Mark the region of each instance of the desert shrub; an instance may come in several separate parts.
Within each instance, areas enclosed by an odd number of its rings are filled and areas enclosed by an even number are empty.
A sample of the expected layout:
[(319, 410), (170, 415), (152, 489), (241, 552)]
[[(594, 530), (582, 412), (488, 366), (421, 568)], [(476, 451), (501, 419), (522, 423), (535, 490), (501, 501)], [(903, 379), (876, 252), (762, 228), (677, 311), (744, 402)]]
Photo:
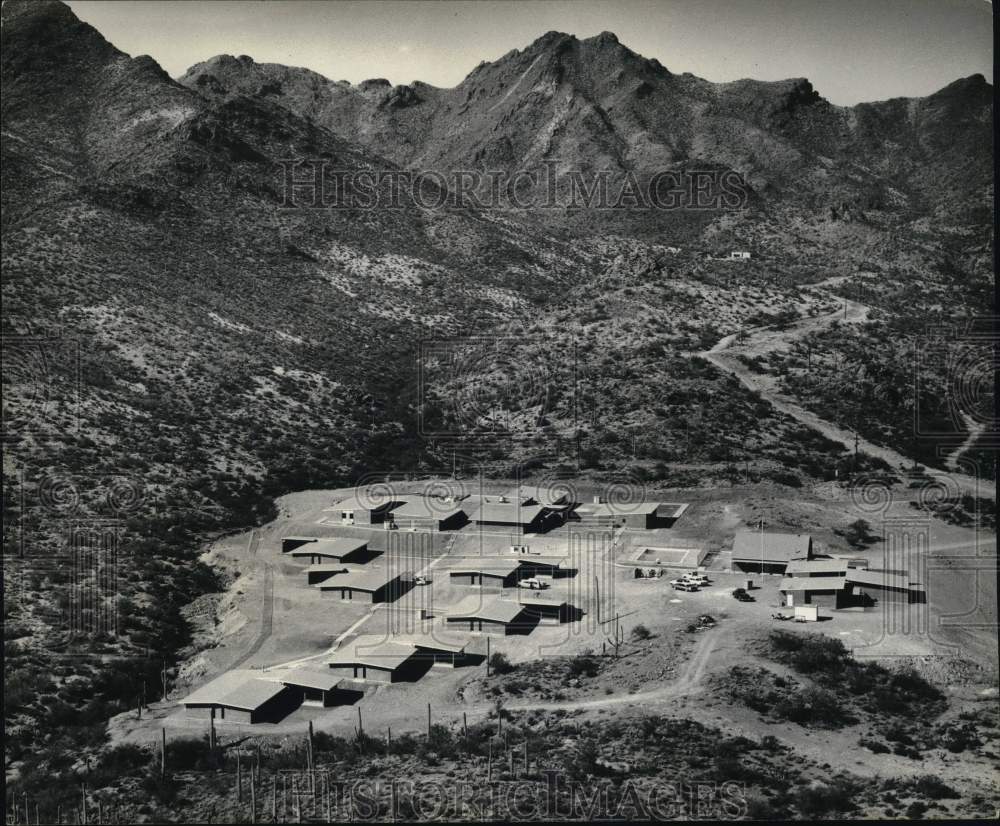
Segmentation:
[(599, 664), (593, 655), (587, 651), (571, 658), (569, 665), (569, 674), (573, 677), (596, 677), (599, 671)]
[(773, 713), (778, 717), (802, 724), (814, 724), (832, 727), (840, 727), (851, 721), (851, 716), (840, 705), (835, 694), (817, 687), (807, 687), (800, 691), (790, 694), (773, 706)]
[(773, 735), (765, 735), (761, 740), (760, 746), (764, 751), (775, 752), (781, 751), (783, 747), (779, 739)]
[(938, 800), (948, 798), (959, 798), (958, 792), (949, 786), (936, 775), (924, 775), (909, 782), (909, 786), (914, 793), (933, 800)]
[(794, 797), (795, 804), (802, 814), (812, 817), (817, 817), (850, 812), (856, 809), (855, 799), (859, 789), (857, 784), (844, 778), (836, 778), (827, 784), (805, 787), (798, 790)]
[(142, 778), (142, 790), (150, 797), (162, 804), (172, 803), (177, 797), (181, 783), (170, 774), (162, 778), (158, 772), (149, 772)]
[(208, 735), (200, 738), (191, 737), (168, 739), (166, 750), (167, 769), (171, 771), (182, 770), (203, 770), (207, 768), (214, 768), (221, 763), (221, 756), (218, 749), (212, 750), (209, 745)]
[(515, 666), (510, 662), (506, 655), (500, 652), (496, 652), (491, 655), (489, 662), (490, 668), (492, 673), (499, 675), (507, 674), (515, 670)]
[(141, 746), (133, 744), (123, 744), (111, 748), (101, 755), (99, 764), (101, 769), (108, 771), (114, 775), (125, 774), (145, 766), (150, 760), (151, 754), (149, 750)]
[(938, 735), (943, 746), (950, 752), (958, 753), (981, 746), (982, 742), (973, 723), (951, 723), (939, 728)]
[(459, 740), (456, 739), (448, 728), (439, 724), (433, 724), (430, 729), (429, 736), (424, 740), (425, 751), (429, 751), (434, 753), (443, 758), (449, 758), (456, 757), (458, 753)]
[(859, 745), (870, 750), (871, 751), (876, 754), (881, 754), (890, 753), (890, 748), (880, 741), (871, 739), (870, 738), (860, 737), (858, 743)]
[(638, 624), (632, 629), (631, 633), (632, 637), (637, 640), (646, 640), (651, 638), (652, 634), (646, 626), (642, 624)]

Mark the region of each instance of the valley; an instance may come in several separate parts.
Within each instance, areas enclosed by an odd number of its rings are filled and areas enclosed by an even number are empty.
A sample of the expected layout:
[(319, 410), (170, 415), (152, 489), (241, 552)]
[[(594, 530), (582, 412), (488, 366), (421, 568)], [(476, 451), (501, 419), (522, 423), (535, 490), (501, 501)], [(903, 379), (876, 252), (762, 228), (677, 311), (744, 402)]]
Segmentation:
[[(713, 784), (712, 817), (986, 817), (996, 810), (996, 568), (991, 85), (977, 73), (926, 96), (835, 106), (808, 80), (712, 82), (634, 52), (610, 32), (584, 38), (553, 30), (471, 71), (454, 89), (373, 79), (353, 85), (300, 68), (220, 53), (171, 78), (151, 56), (129, 56), (58, 0), (5, 0), (2, 9), (2, 200), (5, 771), (12, 801), (31, 799), (53, 823), (303, 819), (302, 803), (278, 796), (284, 773), (321, 770), (355, 782), (422, 775), (444, 785), (475, 777), (475, 816), (504, 817), (477, 797), (495, 781), (541, 783), (546, 771), (625, 796), (633, 781), (646, 799), (668, 782)], [(322, 671), (366, 635), (425, 635), (461, 628), (464, 663), (431, 667), (419, 679), (368, 686), (354, 702), (298, 706), (278, 722), (219, 721), (217, 735), (181, 701), (221, 681), (277, 683), (299, 669)], [(737, 533), (765, 528), (812, 537), (819, 556), (912, 573), (927, 602), (856, 604), (807, 625), (773, 619), (791, 604), (778, 576), (759, 575), (752, 602), (732, 598), (749, 576), (732, 557)], [(481, 591), (461, 576), (538, 579), (527, 613), (550, 621), (555, 596), (559, 622), (493, 638), (447, 614)], [(566, 207), (574, 181), (614, 191), (705, 174), (709, 207)], [(475, 189), (485, 205), (428, 206), (420, 191), (365, 185), (377, 173), (451, 180), (465, 172), (532, 182), (495, 192)], [(508, 506), (507, 491), (522, 485), (564, 494), (558, 507), (514, 499), (547, 524), (518, 533), (474, 517), (472, 503)], [(288, 163), (332, 168), (373, 202), (314, 209), (307, 177), (288, 190)], [(373, 559), (309, 573), (286, 539), (369, 541)], [(342, 519), (337, 508), (373, 491), (393, 498), (396, 529)], [(639, 526), (623, 505), (689, 505), (681, 516)], [(521, 540), (565, 572), (537, 563), (530, 578), (507, 570)], [(793, 700), (804, 695), (836, 709), (837, 726), (810, 718)], [(692, 592), (670, 586), (683, 568), (704, 569), (712, 583)], [(433, 514), (463, 504), (469, 521), (431, 526)], [(325, 583), (360, 581), (361, 604)], [(931, 712), (908, 734), (903, 721), (923, 701)], [(704, 553), (672, 571), (657, 556)], [(752, 708), (738, 689), (748, 681), (761, 687)], [(725, 200), (721, 181), (739, 182), (737, 203)], [(795, 666), (811, 657), (830, 673)], [(13, 803), (13, 823), (32, 819)]]

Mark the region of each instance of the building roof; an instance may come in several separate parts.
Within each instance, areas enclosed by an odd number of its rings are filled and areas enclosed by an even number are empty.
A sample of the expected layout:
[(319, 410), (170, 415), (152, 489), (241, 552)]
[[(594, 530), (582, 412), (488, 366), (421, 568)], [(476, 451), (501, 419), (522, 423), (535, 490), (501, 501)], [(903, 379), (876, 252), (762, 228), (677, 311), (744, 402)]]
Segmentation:
[(848, 568), (848, 560), (844, 559), (797, 559), (789, 562), (785, 574), (792, 575), (835, 574), (844, 575)]
[(337, 578), (331, 585), (332, 588), (348, 588), (359, 591), (374, 592), (397, 578), (411, 575), (409, 571), (390, 570), (383, 568), (360, 570), (351, 571)]
[(656, 514), (661, 503), (651, 502), (625, 502), (623, 503), (585, 503), (576, 508), (576, 513), (598, 516), (618, 516), (644, 514)]
[(538, 606), (558, 608), (566, 605), (566, 599), (557, 598), (550, 598), (546, 596), (544, 592), (520, 589), (518, 596), (519, 603), (523, 605)]
[(330, 691), (337, 687), (342, 680), (329, 670), (321, 671), (309, 668), (301, 667), (287, 672), (279, 676), (280, 681), (286, 685), (316, 689), (326, 691)]
[(833, 575), (822, 575), (810, 577), (784, 577), (779, 586), (780, 591), (814, 591), (845, 590), (847, 582), (843, 576)]
[(688, 503), (660, 503), (656, 513), (660, 518), (669, 519), (678, 519), (689, 507)]
[(486, 502), (470, 515), (473, 521), (484, 522), (496, 522), (510, 524), (527, 525), (531, 523), (539, 516), (545, 512), (546, 508), (540, 505), (522, 505), (515, 503)]
[(762, 536), (763, 538), (763, 558), (765, 562), (788, 562), (796, 558), (808, 556), (812, 536), (805, 534), (798, 534), (767, 532), (746, 530), (736, 532), (733, 542), (732, 560), (744, 560), (758, 563), (762, 557)]
[[(248, 682), (256, 679), (260, 671), (238, 670), (232, 670), (224, 673), (199, 688), (180, 701), (183, 705), (222, 705), (227, 695), (234, 693)], [(271, 685), (281, 687), (278, 683), (270, 683)]]
[(558, 485), (552, 487), (544, 486), (522, 485), (513, 487), (505, 491), (502, 496), (513, 502), (522, 502), (531, 501), (544, 506), (565, 504), (567, 500), (566, 492), (560, 490)]
[(513, 573), (520, 567), (522, 560), (517, 558), (491, 557), (475, 557), (461, 560), (448, 569), (451, 575), (458, 575), (474, 573), (481, 573), (505, 577)]
[(360, 550), (364, 550), (367, 546), (367, 540), (342, 537), (295, 537), (295, 539), (304, 539), (307, 543), (288, 552), (291, 556), (325, 556), (340, 558)]
[(483, 599), (474, 595), (462, 600), (447, 611), (445, 615), (447, 619), (477, 619), (503, 623), (510, 623), (523, 611), (520, 603), (495, 599)]
[(436, 631), (422, 633), (418, 632), (393, 636), (393, 641), (414, 646), (419, 649), (447, 653), (463, 653), (468, 643), (464, 638)]
[(181, 703), (185, 705), (215, 705), (249, 711), (255, 710), (285, 690), (285, 686), (281, 683), (272, 680), (249, 677), (247, 673), (235, 671), (227, 673), (205, 685), (183, 699)]
[(270, 680), (254, 679), (243, 684), (228, 694), (220, 701), (219, 705), (250, 711), (255, 710), (285, 690), (285, 685)]
[(376, 488), (369, 490), (363, 489), (355, 492), (335, 503), (333, 508), (341, 510), (378, 510), (399, 501), (399, 497), (395, 497), (387, 493), (381, 492)]
[(526, 553), (528, 554), (520, 554), (516, 557), (519, 564), (527, 566), (534, 565), (557, 568), (567, 561), (567, 556)]
[(846, 582), (873, 587), (877, 587), (910, 590), (909, 576), (885, 571), (879, 571), (864, 569), (849, 569), (846, 575)]
[(396, 670), (416, 653), (416, 647), (411, 644), (393, 641), (379, 635), (362, 635), (335, 651), (327, 661), (327, 666), (344, 666), (361, 665), (388, 670)]
[(307, 574), (320, 573), (330, 573), (334, 574), (341, 573), (348, 573), (352, 570), (346, 566), (338, 563), (327, 563), (325, 564), (317, 564), (309, 565), (305, 570)]
[(432, 518), (442, 522), (464, 512), (462, 508), (456, 507), (455, 503), (432, 497), (412, 497), (407, 499), (400, 505), (392, 510), (393, 521), (409, 519), (423, 519)]

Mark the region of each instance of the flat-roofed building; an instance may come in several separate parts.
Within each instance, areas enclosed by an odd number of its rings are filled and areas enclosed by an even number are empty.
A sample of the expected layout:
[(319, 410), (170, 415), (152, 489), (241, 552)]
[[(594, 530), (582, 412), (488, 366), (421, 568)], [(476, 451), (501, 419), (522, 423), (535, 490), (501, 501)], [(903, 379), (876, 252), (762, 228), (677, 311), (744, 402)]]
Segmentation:
[(309, 566), (306, 570), (307, 584), (312, 585), (316, 585), (325, 582), (335, 575), (349, 573), (352, 569), (340, 564), (335, 563), (331, 564), (318, 564)]
[(553, 597), (544, 592), (534, 591), (526, 591), (522, 589), (518, 596), (518, 600), (529, 615), (534, 615), (540, 624), (559, 624), (578, 620), (582, 615), (582, 611), (569, 603), (561, 597)]
[(797, 559), (812, 559), (812, 537), (807, 534), (798, 534), (744, 530), (736, 533), (733, 540), (732, 565), (734, 570), (749, 573), (771, 573), (784, 574), (790, 562)]
[(325, 592), (339, 596), (341, 600), (375, 603), (393, 602), (412, 587), (413, 579), (412, 572), (391, 571), (383, 568), (369, 570), (353, 571), (343, 574), (336, 574), (317, 585)]
[(520, 578), (521, 560), (517, 558), (489, 557), (470, 557), (455, 564), (448, 570), (451, 581), (457, 584), (498, 589), (508, 587), (515, 587)]
[(616, 503), (595, 502), (578, 505), (572, 512), (571, 519), (579, 522), (581, 527), (611, 528), (624, 527), (639, 529), (652, 529), (658, 527), (658, 514), (660, 503), (652, 502)]
[(785, 607), (794, 607), (804, 605), (815, 605), (831, 608), (843, 608), (851, 605), (851, 592), (844, 577), (836, 574), (815, 574), (815, 575), (787, 577), (782, 579), (779, 588), (782, 594)]
[(924, 589), (919, 583), (911, 582), (908, 572), (850, 568), (846, 574), (846, 580), (859, 599), (869, 604), (873, 604), (879, 600), (895, 602), (923, 603), (927, 600)]
[(475, 659), (467, 653), (468, 641), (457, 635), (436, 631), (428, 631), (405, 634), (399, 634), (392, 637), (393, 642), (413, 645), (417, 651), (417, 658), (430, 661), (434, 667), (441, 667), (452, 668), (468, 664)]
[(352, 704), (364, 695), (364, 686), (334, 674), (330, 669), (320, 670), (312, 668), (300, 667), (277, 675), (277, 679), (294, 691), (301, 692), (301, 704), (326, 707)]
[(517, 535), (542, 532), (562, 522), (559, 516), (549, 508), (539, 505), (525, 505), (514, 502), (484, 502), (471, 514), (470, 519), (478, 526), (487, 530), (498, 530)]
[(466, 512), (455, 503), (433, 497), (411, 497), (390, 511), (388, 518), (400, 530), (410, 529), (419, 530), (452, 530), (460, 527), (467, 522)]
[(405, 681), (418, 675), (421, 669), (418, 660), (418, 649), (412, 644), (393, 641), (378, 635), (361, 635), (351, 642), (343, 644), (327, 661), (328, 666), (334, 674), (345, 678), (367, 682), (390, 683)]
[(335, 514), (335, 518), (343, 525), (364, 527), (382, 523), (393, 507), (399, 504), (401, 497), (395, 497), (374, 487), (370, 492), (362, 489), (338, 501), (332, 508)]
[(272, 680), (252, 678), (245, 673), (229, 672), (190, 694), (182, 700), (186, 715), (219, 721), (246, 723), (277, 722), (297, 707), (301, 703), (296, 693), (283, 684)]
[(811, 559), (792, 559), (786, 567), (785, 574), (789, 577), (813, 577), (834, 576), (845, 577), (848, 570), (848, 560), (831, 558), (815, 558)]
[(571, 504), (568, 500), (567, 492), (558, 485), (546, 486), (520, 485), (507, 490), (499, 497), (494, 498), (494, 501), (503, 501), (525, 505), (537, 505), (553, 509), (565, 508)]
[(504, 635), (528, 633), (537, 623), (537, 619), (526, 612), (525, 608), (519, 602), (502, 600), (498, 598), (483, 598), (474, 595), (465, 598), (445, 612), (446, 625), (453, 629), (485, 634)]
[(343, 537), (285, 537), (282, 546), (282, 553), (295, 559), (315, 563), (332, 561), (350, 563), (362, 563), (370, 557), (367, 540)]
[(505, 557), (466, 557), (454, 561), (448, 571), (452, 582), (456, 584), (482, 587), (486, 589), (499, 589), (516, 587), (521, 579), (542, 575), (555, 577), (565, 573), (562, 567), (565, 557), (522, 554), (517, 556)]

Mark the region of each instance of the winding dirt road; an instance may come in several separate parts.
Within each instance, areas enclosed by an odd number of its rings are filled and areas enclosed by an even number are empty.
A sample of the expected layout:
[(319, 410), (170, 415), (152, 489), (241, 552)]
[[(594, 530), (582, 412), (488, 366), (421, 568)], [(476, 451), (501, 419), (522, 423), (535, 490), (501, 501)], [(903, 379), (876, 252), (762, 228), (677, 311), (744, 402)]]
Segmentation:
[[(841, 443), (847, 448), (853, 447), (856, 437), (859, 450), (881, 459), (896, 469), (913, 468), (914, 460), (888, 447), (877, 445), (847, 429), (822, 418), (779, 391), (777, 377), (753, 372), (740, 360), (741, 356), (753, 358), (777, 351), (787, 351), (795, 341), (812, 332), (828, 328), (835, 322), (858, 324), (868, 319), (870, 309), (867, 305), (837, 296), (831, 296), (842, 304), (836, 311), (800, 320), (780, 328), (770, 325), (745, 330), (741, 341), (737, 333), (724, 337), (711, 348), (698, 354), (718, 368), (733, 375), (747, 388), (757, 393), (774, 407), (828, 438)], [(961, 493), (990, 498), (995, 496), (994, 487), (968, 475), (927, 468), (925, 474), (939, 481), (950, 496)], [(839, 276), (814, 285), (814, 289), (824, 289), (838, 285), (845, 277)]]

